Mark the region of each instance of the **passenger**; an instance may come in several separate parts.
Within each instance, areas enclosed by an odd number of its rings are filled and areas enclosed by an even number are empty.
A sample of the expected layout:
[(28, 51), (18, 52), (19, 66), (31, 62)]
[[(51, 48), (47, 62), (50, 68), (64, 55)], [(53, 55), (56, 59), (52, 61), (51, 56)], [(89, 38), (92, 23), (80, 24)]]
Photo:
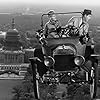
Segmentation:
[(50, 10), (48, 13), (48, 15), (49, 21), (45, 24), (44, 29), (44, 36), (47, 38), (52, 38), (59, 37), (59, 33), (61, 29), (61, 24), (56, 18), (56, 16), (53, 10)]
[[(88, 38), (89, 38), (88, 29), (89, 29), (89, 25), (88, 22), (91, 19), (91, 16), (92, 14), (91, 13), (92, 11), (87, 9), (84, 9), (84, 11), (83, 11), (82, 16), (75, 16), (73, 17), (68, 21), (68, 24), (66, 25), (67, 28), (68, 26), (73, 26), (77, 28), (79, 32), (78, 33), (79, 36), (84, 36), (82, 37), (84, 39), (81, 41), (82, 42), (82, 41), (85, 42), (85, 41), (88, 41)], [(70, 34), (69, 34), (70, 35)], [(86, 37), (85, 36), (86, 36)], [(84, 37), (84, 38), (83, 37)]]

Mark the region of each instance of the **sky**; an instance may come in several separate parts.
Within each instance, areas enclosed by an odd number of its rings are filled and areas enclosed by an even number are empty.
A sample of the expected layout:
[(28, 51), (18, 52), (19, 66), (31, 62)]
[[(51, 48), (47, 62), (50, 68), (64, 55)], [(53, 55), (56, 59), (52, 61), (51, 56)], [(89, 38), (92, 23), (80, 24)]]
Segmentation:
[(99, 15), (100, 16), (99, 12), (100, 6), (100, 0), (0, 0), (0, 12), (12, 12), (10, 13), (15, 12), (25, 12), (28, 7), (30, 10), (30, 11), (34, 12), (32, 11), (37, 12), (46, 12), (51, 9), (55, 10), (57, 12), (61, 12), (76, 11), (81, 11), (85, 8), (87, 9), (91, 9), (93, 12), (94, 17), (95, 15)]
[(6, 3), (4, 2), (9, 3), (16, 3), (14, 4), (20, 3), (33, 4), (53, 4), (66, 5), (83, 5), (96, 6), (100, 6), (100, 0), (0, 0), (0, 3)]

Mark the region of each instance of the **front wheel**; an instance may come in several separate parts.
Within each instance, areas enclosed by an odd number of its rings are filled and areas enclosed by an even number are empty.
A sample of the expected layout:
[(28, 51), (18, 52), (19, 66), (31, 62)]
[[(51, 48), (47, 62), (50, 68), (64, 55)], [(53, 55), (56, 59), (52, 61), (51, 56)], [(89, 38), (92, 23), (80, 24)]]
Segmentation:
[(37, 64), (35, 63), (36, 61), (36, 59), (30, 58), (32, 70), (33, 78), (33, 87), (35, 99), (40, 100), (39, 87), (39, 75), (37, 69)]
[(98, 67), (97, 63), (92, 64), (95, 65), (91, 68), (90, 75), (91, 80), (89, 81), (91, 81), (90, 84), (90, 95), (91, 99), (94, 99), (96, 97), (97, 87), (97, 67)]
[(33, 80), (34, 78), (33, 83), (33, 87), (34, 91), (35, 99), (40, 100), (40, 99), (39, 86), (39, 81), (37, 77), (38, 77), (38, 73), (35, 73), (37, 74), (33, 76)]

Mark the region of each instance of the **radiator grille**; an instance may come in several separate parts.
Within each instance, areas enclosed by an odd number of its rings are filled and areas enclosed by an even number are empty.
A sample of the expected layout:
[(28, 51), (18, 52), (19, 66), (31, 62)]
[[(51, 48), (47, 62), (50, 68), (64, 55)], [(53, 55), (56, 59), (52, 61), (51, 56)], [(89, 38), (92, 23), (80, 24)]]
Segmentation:
[(75, 66), (74, 60), (74, 56), (72, 55), (56, 55), (54, 56), (55, 62), (54, 67), (55, 71), (65, 71), (74, 70), (76, 65)]

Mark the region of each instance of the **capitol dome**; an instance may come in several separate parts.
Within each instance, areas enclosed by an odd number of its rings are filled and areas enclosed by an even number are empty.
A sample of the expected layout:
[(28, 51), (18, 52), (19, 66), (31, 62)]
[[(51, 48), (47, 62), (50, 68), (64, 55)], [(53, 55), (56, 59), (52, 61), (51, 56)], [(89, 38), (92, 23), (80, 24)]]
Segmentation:
[(15, 27), (15, 23), (13, 18), (12, 23), (12, 28), (9, 29), (6, 33), (6, 34), (4, 42), (4, 48), (7, 50), (20, 50), (20, 48), (22, 45), (22, 43), (20, 41), (20, 34), (16, 28)]
[(9, 29), (6, 34), (5, 40), (8, 41), (19, 41), (20, 39), (20, 35), (17, 29)]
[(19, 33), (17, 29), (9, 29), (7, 32), (7, 36), (8, 34), (11, 35), (19, 35)]

